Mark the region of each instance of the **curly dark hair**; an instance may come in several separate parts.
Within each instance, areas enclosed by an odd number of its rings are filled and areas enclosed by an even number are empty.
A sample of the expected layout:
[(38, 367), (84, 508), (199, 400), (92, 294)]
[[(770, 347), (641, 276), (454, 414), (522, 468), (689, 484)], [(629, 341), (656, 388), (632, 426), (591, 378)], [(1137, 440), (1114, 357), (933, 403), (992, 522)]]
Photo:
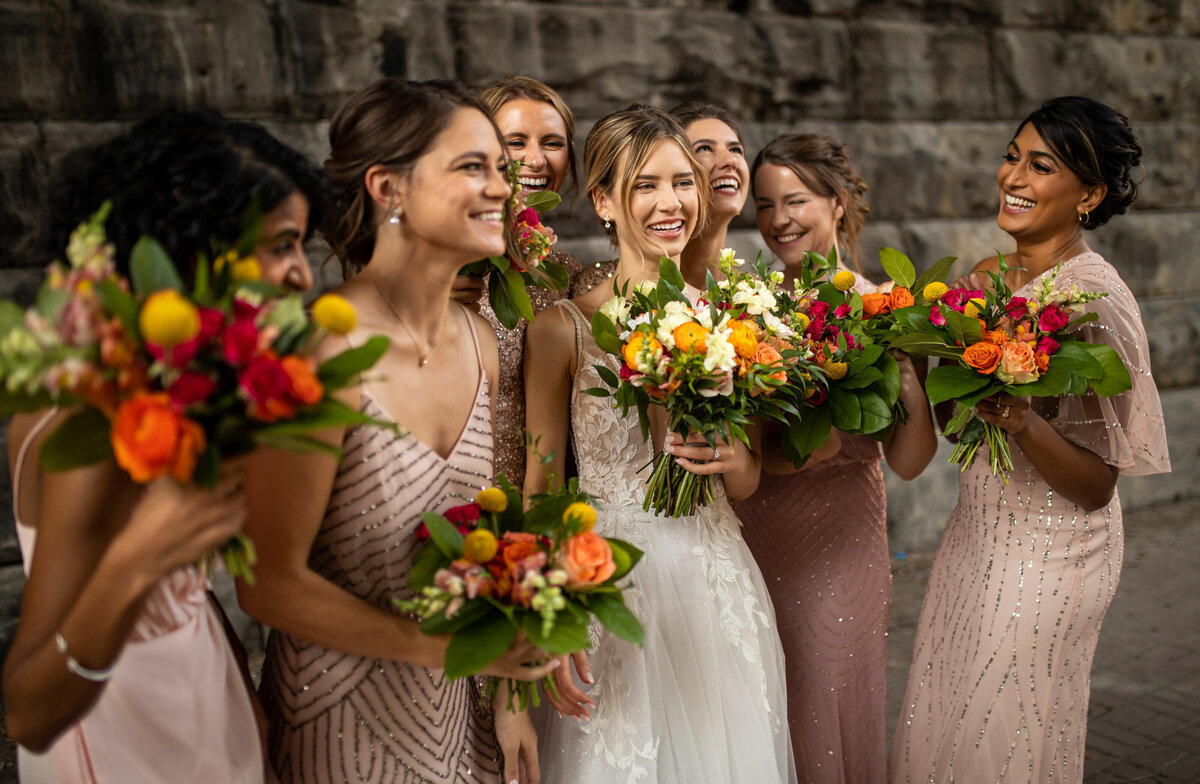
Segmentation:
[(301, 192), (310, 204), (309, 234), (328, 212), (329, 192), (324, 174), (303, 155), (277, 140), (259, 124), (228, 119), (209, 109), (174, 110), (145, 119), (110, 141), (70, 153), (60, 164), (48, 226), (50, 251), (61, 254), (73, 229), (108, 200), (113, 204), (105, 229), (115, 247), (121, 273), (135, 243), (145, 234), (157, 240), (176, 263), (189, 265), (179, 271), (190, 278), (191, 264), (199, 253), (211, 254), (214, 248), (229, 247), (241, 237), (252, 203), (265, 215), (294, 193)]
[(1133, 178), (1133, 171), (1140, 167), (1142, 151), (1125, 115), (1105, 104), (1087, 97), (1067, 96), (1048, 100), (1021, 122), (1014, 134), (1014, 139), (1027, 124), (1031, 124), (1056, 157), (1086, 185), (1105, 185), (1108, 193), (1082, 223), (1083, 229), (1095, 229), (1107, 222), (1113, 215), (1125, 213), (1137, 196), (1138, 184)]

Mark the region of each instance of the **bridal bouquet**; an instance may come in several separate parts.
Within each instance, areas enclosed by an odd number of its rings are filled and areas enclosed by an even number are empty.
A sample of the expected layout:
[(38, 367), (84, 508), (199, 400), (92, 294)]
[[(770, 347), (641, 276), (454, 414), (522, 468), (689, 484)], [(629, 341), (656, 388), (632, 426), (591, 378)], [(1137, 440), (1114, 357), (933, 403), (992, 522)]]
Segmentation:
[(783, 294), (784, 305), (800, 322), (801, 340), (827, 379), (827, 389), (808, 397), (802, 417), (786, 423), (785, 436), (781, 441), (785, 454), (797, 467), (828, 439), (832, 426), (846, 433), (863, 435), (880, 440), (886, 439), (894, 420), (903, 421), (908, 415), (899, 399), (901, 381), (898, 363), (874, 337), (869, 325), (891, 310), (911, 304), (911, 296), (903, 286), (864, 294), (855, 291), (856, 275), (850, 270), (839, 270), (836, 251), (828, 257), (809, 251), (801, 260), (801, 270), (794, 283), (794, 290)]
[[(549, 655), (566, 655), (589, 648), (588, 625), (592, 616), (619, 638), (641, 645), (645, 632), (626, 606), (617, 582), (626, 576), (643, 554), (625, 541), (603, 538), (593, 531), (597, 511), (586, 494), (579, 492), (575, 477), (555, 491), (532, 496), (527, 511), (520, 495), (502, 475), (497, 486), (481, 490), (473, 503), (454, 507), (441, 514), (423, 513), (418, 536), (426, 540), (415, 556), (408, 584), (414, 598), (392, 600), (401, 611), (416, 615), (425, 634), (451, 634), (443, 666), (450, 679), (476, 674), (506, 651), (520, 632)], [(524, 709), (530, 701), (536, 706), (540, 700), (531, 683), (509, 682), (509, 707)], [(542, 680), (545, 688), (557, 694), (551, 675)]]
[(1012, 468), (1011, 453), (1004, 431), (976, 417), (973, 408), (982, 399), (1003, 391), (1016, 396), (1044, 396), (1079, 395), (1090, 389), (1100, 396), (1113, 396), (1131, 388), (1129, 372), (1111, 346), (1078, 341), (1072, 333), (1078, 325), (1095, 319), (1097, 315), (1080, 307), (1107, 294), (1057, 287), (1058, 266), (1040, 277), (1033, 290), (1033, 298), (1015, 297), (1003, 278), (1008, 269), (1003, 255), (998, 255), (1000, 274), (988, 273), (993, 285), (984, 290), (950, 289), (936, 279), (922, 287), (922, 303), (898, 311), (889, 344), (915, 355), (938, 356), (952, 361), (929, 370), (925, 388), (932, 404), (953, 400), (957, 403), (956, 412), (945, 428), (945, 435), (961, 434), (950, 459), (966, 471), (984, 444), (988, 445), (990, 472), (1006, 481)]
[[(717, 284), (709, 276), (708, 296), (693, 305), (682, 293), (684, 282), (676, 263), (665, 257), (660, 260), (658, 285), (642, 283), (631, 292), (623, 289), (597, 311), (590, 326), (597, 346), (620, 360), (619, 376), (601, 364), (595, 367), (609, 389), (593, 388), (585, 392), (600, 397), (612, 396), (624, 412), (636, 406), (644, 439), (649, 437), (648, 407), (652, 402), (665, 408), (669, 429), (686, 438), (690, 430), (702, 435), (715, 450), (716, 439), (747, 441), (745, 428), (755, 416), (777, 419), (800, 416), (795, 401), (804, 397), (815, 383), (804, 353), (788, 342), (795, 331), (775, 315), (776, 303), (770, 281), (745, 275)], [(644, 503), (645, 510), (677, 517), (693, 514), (698, 506), (714, 502), (712, 476), (699, 476), (681, 468), (670, 454), (660, 453), (653, 460)], [(722, 265), (732, 268), (732, 251), (724, 251)]]
[[(382, 355), (388, 341), (379, 335), (318, 365), (310, 355), (324, 333), (348, 333), (357, 323), (352, 305), (334, 294), (318, 299), (307, 317), (300, 300), (260, 281), (258, 262), (246, 254), (254, 244), (254, 225), (235, 249), (219, 254), (213, 263), (197, 258), (194, 288), (187, 292), (168, 254), (152, 238), (142, 238), (131, 253), (129, 279), (117, 274), (113, 246), (108, 243), (103, 226), (108, 204), (72, 233), (64, 262), (52, 262), (31, 309), (0, 301), (0, 414), (37, 410), (55, 406), (79, 408), (45, 440), (39, 459), (47, 470), (67, 470), (112, 458), (135, 481), (143, 484), (165, 475), (206, 487), (217, 484), (221, 459), (246, 453), (259, 444), (294, 450), (338, 451), (305, 435), (332, 426), (372, 421), (329, 395), (354, 381)], [(241, 534), (221, 550), (230, 572), (252, 581), (253, 547)]]
[(509, 164), (508, 173), (511, 195), (506, 205), (506, 251), (504, 256), (485, 259), (464, 267), (464, 273), (486, 277), (490, 303), (499, 321), (511, 330), (523, 316), (528, 322), (534, 319), (533, 307), (526, 287), (533, 284), (544, 288), (565, 289), (569, 284), (568, 272), (562, 265), (546, 260), (557, 238), (553, 230), (542, 223), (540, 216), (562, 203), (557, 192), (546, 190), (525, 194), (520, 185), (518, 177), (521, 162), (514, 160)]

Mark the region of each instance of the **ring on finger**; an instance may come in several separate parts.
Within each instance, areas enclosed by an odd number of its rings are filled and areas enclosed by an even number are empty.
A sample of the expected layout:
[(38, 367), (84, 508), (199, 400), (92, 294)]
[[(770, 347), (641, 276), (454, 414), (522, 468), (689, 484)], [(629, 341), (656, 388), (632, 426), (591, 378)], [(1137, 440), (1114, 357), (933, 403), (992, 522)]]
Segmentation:
[(1010, 406), (1006, 405), (1001, 413), (1001, 417), (1006, 419), (1009, 418), (1010, 412)]
[(719, 450), (715, 447), (713, 449), (713, 453), (712, 460), (719, 460), (720, 458), (720, 454)]

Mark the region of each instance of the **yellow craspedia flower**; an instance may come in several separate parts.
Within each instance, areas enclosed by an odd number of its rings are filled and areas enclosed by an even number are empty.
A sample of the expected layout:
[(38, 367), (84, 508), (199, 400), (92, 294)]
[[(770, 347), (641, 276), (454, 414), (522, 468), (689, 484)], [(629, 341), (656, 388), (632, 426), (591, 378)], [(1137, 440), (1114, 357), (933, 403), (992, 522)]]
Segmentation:
[(834, 361), (828, 361), (822, 366), (826, 373), (831, 380), (839, 380), (845, 377), (848, 371), (848, 365), (846, 362)]
[(139, 315), (138, 325), (144, 340), (165, 349), (169, 349), (193, 338), (198, 334), (200, 326), (199, 314), (195, 305), (176, 291), (168, 289), (152, 293), (144, 303)]
[(564, 522), (569, 523), (573, 520), (578, 522), (582, 532), (591, 531), (594, 526), (597, 514), (595, 509), (590, 505), (584, 502), (572, 502), (563, 513), (562, 518)]
[(78, 281), (76, 285), (76, 292), (81, 295), (84, 296), (88, 295), (93, 289), (94, 285), (90, 279), (83, 278)]
[(317, 324), (331, 333), (341, 335), (351, 332), (357, 326), (357, 315), (354, 306), (342, 296), (330, 293), (322, 295), (312, 305), (312, 315)]
[(797, 324), (798, 331), (804, 331), (809, 325), (811, 320), (807, 314), (797, 312), (794, 314)]
[(853, 272), (848, 270), (842, 270), (833, 275), (832, 282), (835, 288), (839, 291), (846, 291), (853, 287), (854, 283), (856, 282), (856, 278)]
[(494, 534), (486, 529), (477, 529), (466, 535), (463, 542), (463, 557), (476, 564), (485, 564), (495, 556), (498, 550), (498, 542)]
[(262, 276), (261, 266), (253, 256), (236, 259), (232, 264), (231, 275), (233, 281), (237, 283), (259, 281)]
[(983, 298), (972, 298), (964, 307), (963, 313), (968, 317), (973, 318), (979, 318), (982, 312), (982, 308), (987, 304)]
[(944, 282), (935, 281), (926, 285), (922, 291), (922, 295), (925, 301), (931, 303), (939, 301), (948, 292), (948, 287)]
[(497, 487), (491, 487), (483, 490), (476, 496), (475, 501), (483, 512), (500, 513), (507, 509), (508, 499), (504, 491)]

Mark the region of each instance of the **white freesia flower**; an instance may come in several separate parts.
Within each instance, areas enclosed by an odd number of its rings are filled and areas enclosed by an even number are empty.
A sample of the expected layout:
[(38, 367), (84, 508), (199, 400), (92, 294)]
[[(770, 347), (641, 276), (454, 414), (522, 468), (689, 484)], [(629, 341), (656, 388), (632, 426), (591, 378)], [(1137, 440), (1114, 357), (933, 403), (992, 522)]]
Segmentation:
[(774, 270), (769, 273), (769, 281), (774, 285), (781, 285), (786, 277), (781, 270)]
[(682, 324), (691, 321), (693, 317), (692, 309), (688, 304), (677, 301), (669, 301), (658, 314), (658, 326), (656, 336), (661, 343), (670, 348), (675, 346), (673, 335), (675, 329)]
[(648, 295), (656, 289), (656, 283), (648, 280), (644, 280), (637, 283), (634, 287), (635, 291), (644, 295)]
[(631, 309), (630, 303), (623, 297), (618, 295), (611, 298), (600, 307), (600, 312), (607, 317), (615, 324), (619, 324), (628, 317)]
[(747, 281), (739, 281), (731, 299), (734, 305), (744, 306), (749, 314), (757, 316), (773, 310), (776, 306), (776, 300), (773, 294), (766, 286), (759, 284), (752, 284)]
[(783, 339), (791, 338), (795, 332), (781, 320), (772, 313), (768, 312), (763, 314), (765, 328), (768, 333)]
[(703, 364), (706, 371), (710, 373), (717, 373), (731, 370), (736, 364), (736, 351), (728, 339), (732, 331), (726, 330), (718, 330), (710, 334), (706, 342), (707, 350)]

